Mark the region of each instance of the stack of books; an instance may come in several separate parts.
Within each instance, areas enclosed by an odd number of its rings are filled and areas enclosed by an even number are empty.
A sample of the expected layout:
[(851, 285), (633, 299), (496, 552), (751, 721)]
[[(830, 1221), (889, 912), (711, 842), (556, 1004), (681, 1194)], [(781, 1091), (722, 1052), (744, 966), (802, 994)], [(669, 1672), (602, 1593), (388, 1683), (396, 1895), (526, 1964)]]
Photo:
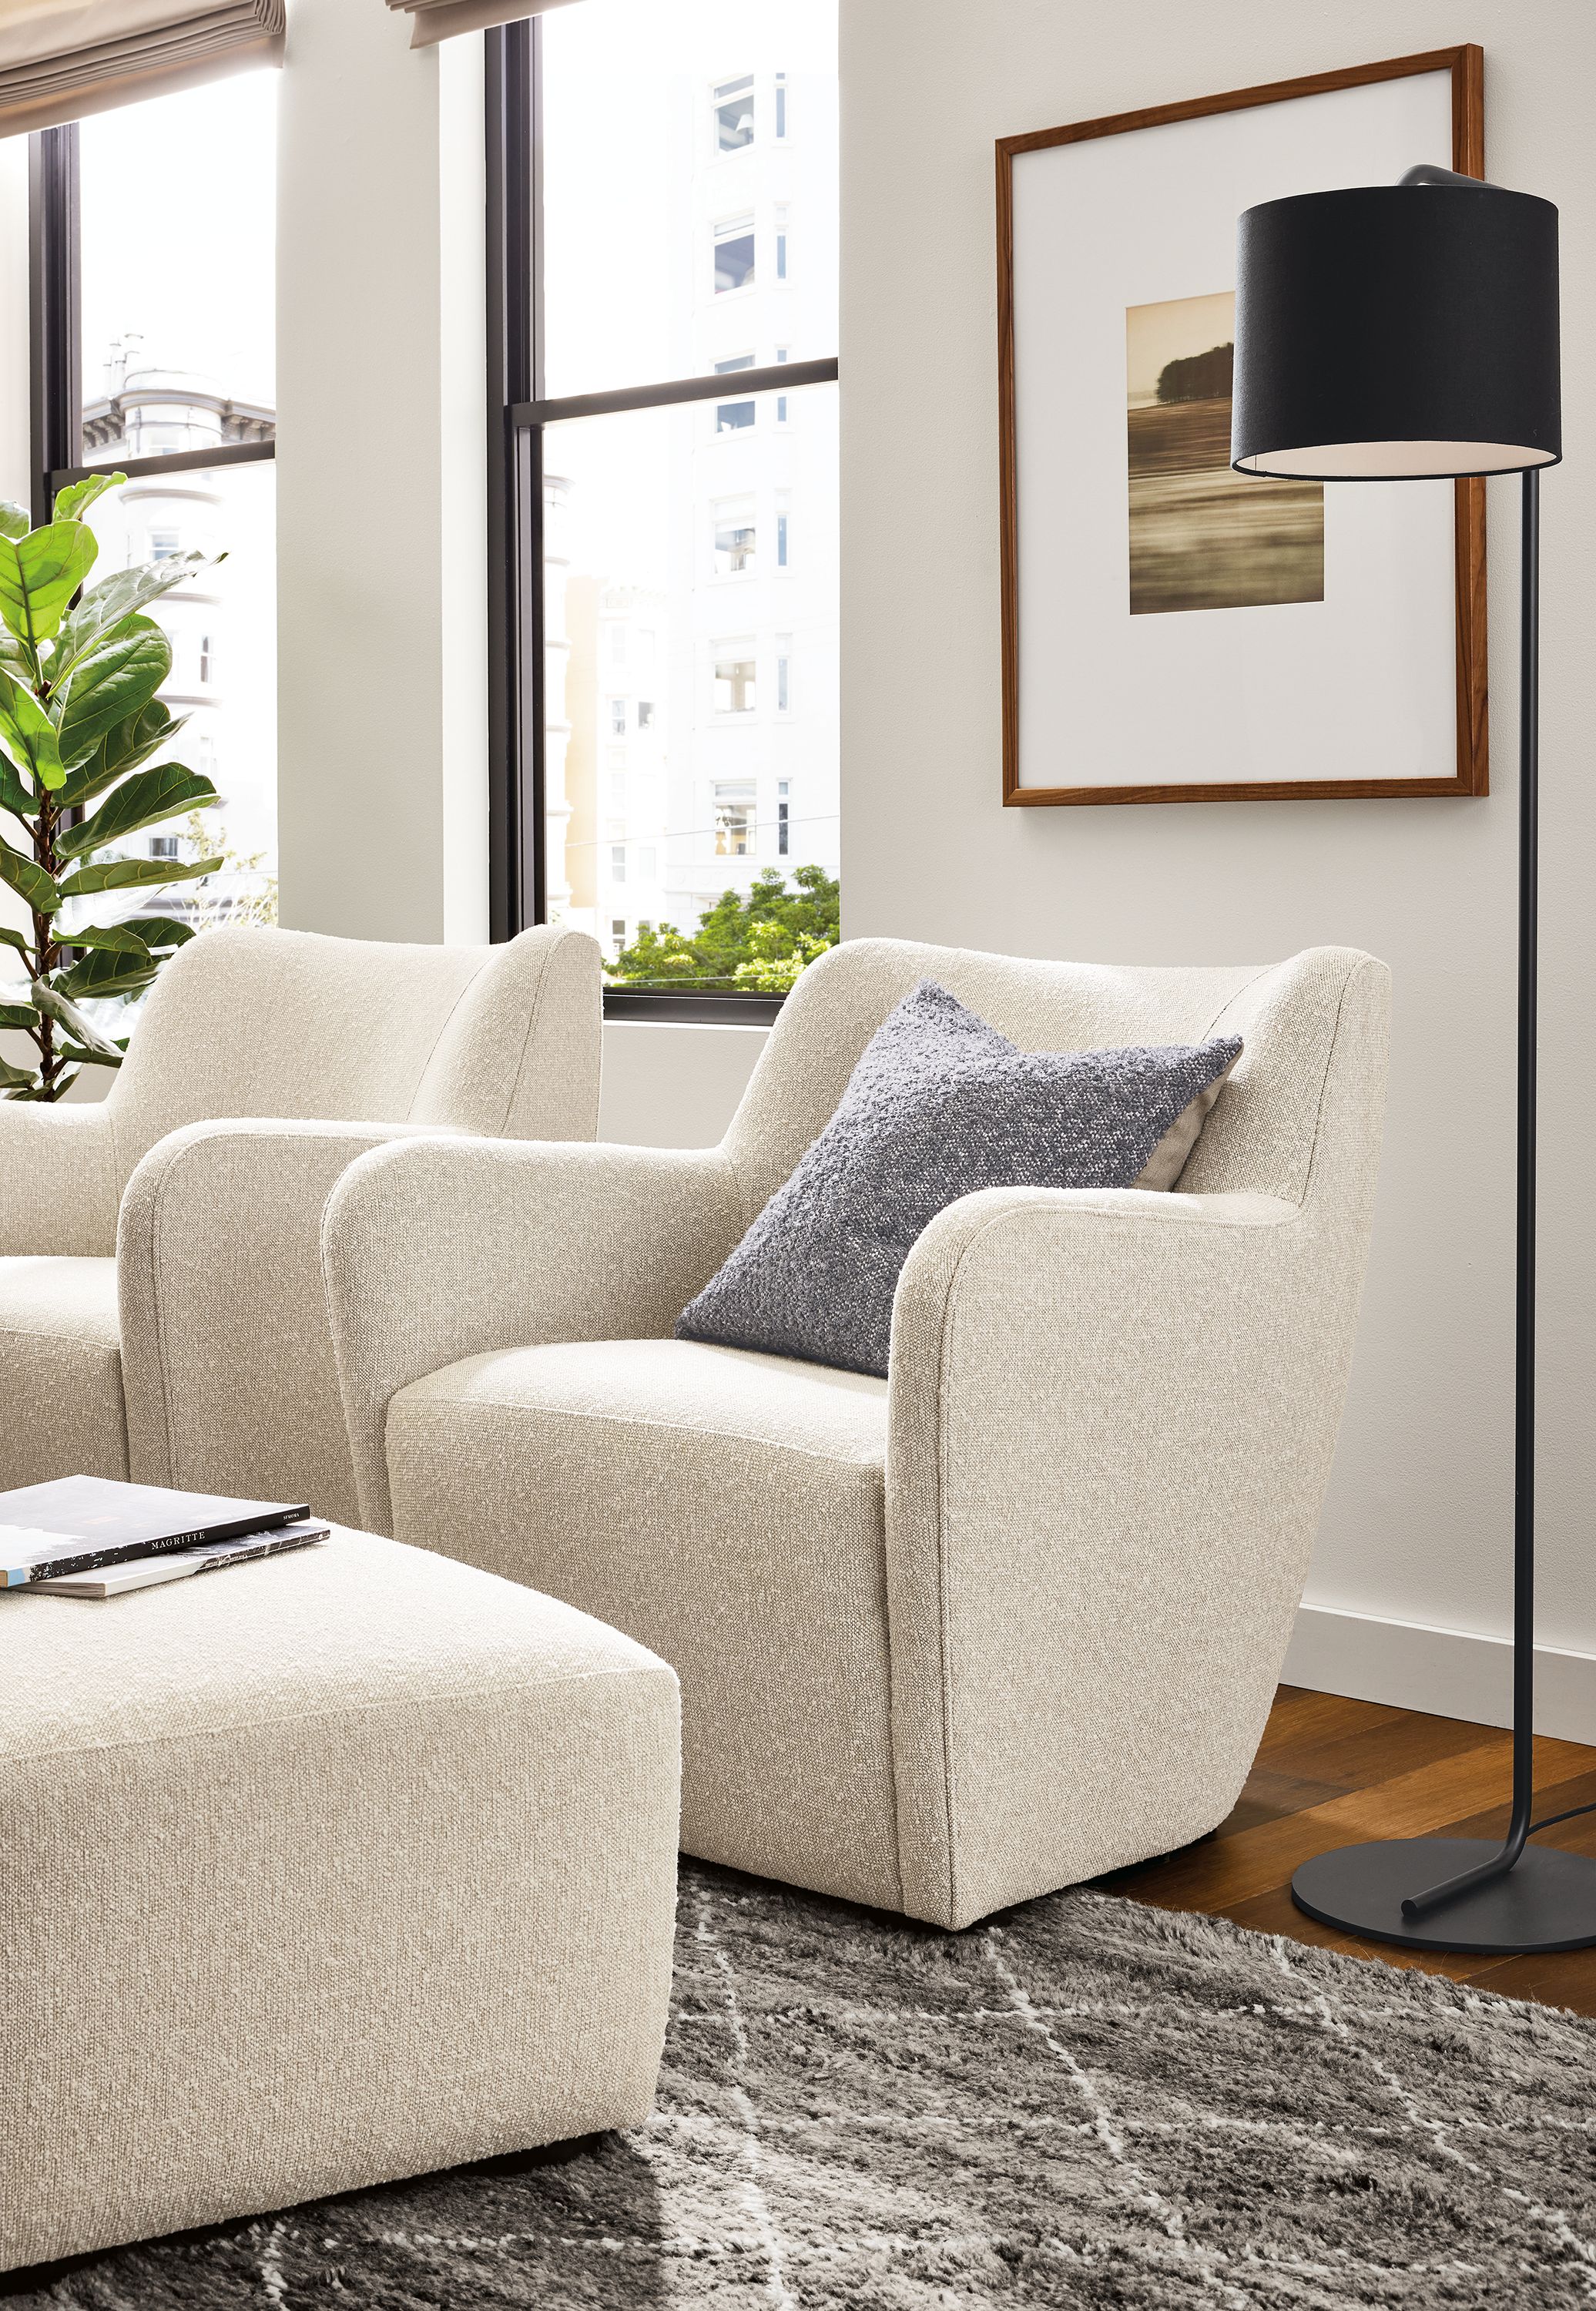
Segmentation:
[(54, 1593), (101, 1599), (313, 1545), (327, 1539), (330, 1528), (310, 1518), (308, 1504), (242, 1501), (78, 1476), (0, 1494), (0, 1588), (41, 1590)]

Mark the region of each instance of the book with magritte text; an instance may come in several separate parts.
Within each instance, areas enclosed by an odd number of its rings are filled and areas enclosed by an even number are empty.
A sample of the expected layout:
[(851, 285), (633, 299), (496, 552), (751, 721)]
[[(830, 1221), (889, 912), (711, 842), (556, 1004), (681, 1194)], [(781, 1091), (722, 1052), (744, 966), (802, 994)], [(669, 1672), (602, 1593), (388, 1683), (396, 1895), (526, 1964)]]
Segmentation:
[(268, 1532), (309, 1520), (309, 1504), (240, 1500), (76, 1475), (0, 1494), (0, 1588), (14, 1589), (154, 1556)]

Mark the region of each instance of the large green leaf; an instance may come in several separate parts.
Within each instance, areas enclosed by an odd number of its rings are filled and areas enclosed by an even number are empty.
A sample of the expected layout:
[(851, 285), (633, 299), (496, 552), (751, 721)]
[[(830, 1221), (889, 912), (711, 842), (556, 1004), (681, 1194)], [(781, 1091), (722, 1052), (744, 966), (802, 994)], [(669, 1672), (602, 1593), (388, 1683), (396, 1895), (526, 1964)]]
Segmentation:
[(49, 875), (33, 860), (0, 840), (0, 879), (19, 894), (35, 914), (53, 913), (61, 903), (61, 892)]
[(21, 671), (10, 667), (0, 667), (0, 743), (18, 767), (30, 771), (37, 784), (49, 789), (59, 789), (65, 780), (56, 728), (48, 713), (39, 704)]
[(8, 1061), (0, 1059), (0, 1089), (7, 1093), (33, 1088), (37, 1080), (35, 1071), (16, 1067)]
[(118, 632), (82, 655), (55, 701), (59, 709), (58, 737), (63, 775), (84, 763), (111, 730), (138, 717), (171, 671), (171, 650), (166, 637), (155, 622), (141, 616), (128, 621)]
[(0, 617), (18, 639), (34, 650), (57, 632), (67, 606), (94, 563), (98, 550), (94, 535), (79, 522), (57, 521), (31, 531), (19, 540), (0, 536)]
[(124, 472), (92, 475), (62, 489), (54, 499), (53, 518), (57, 522), (67, 519), (82, 520), (88, 509), (104, 493), (126, 483), (127, 476)]
[(172, 717), (162, 701), (153, 700), (140, 713), (109, 731), (88, 761), (68, 774), (57, 798), (62, 808), (81, 807), (128, 770), (133, 769), (175, 737), (185, 726), (188, 717)]
[(112, 573), (85, 590), (80, 602), (61, 625), (50, 667), (51, 680), (59, 685), (79, 657), (151, 602), (223, 558), (195, 550)]
[(139, 929), (145, 945), (153, 949), (173, 950), (191, 941), (196, 935), (192, 926), (175, 919), (139, 917)]
[(32, 1030), (38, 1024), (38, 1011), (32, 1004), (0, 999), (0, 1029)]
[(61, 991), (42, 980), (34, 980), (31, 988), (32, 998), (39, 1008), (67, 1029), (84, 1055), (117, 1053), (117, 1047), (101, 1035), (88, 1017)]
[(37, 801), (29, 795), (9, 760), (0, 754), (0, 809), (23, 820), (31, 816), (38, 808)]
[(141, 960), (130, 954), (91, 952), (56, 982), (62, 992), (71, 998), (77, 999), (127, 995), (141, 990), (153, 981), (159, 962), (145, 950)]
[(188, 862), (147, 859), (112, 861), (82, 867), (59, 885), (62, 899), (87, 894), (194, 879), (216, 871), (224, 862), (218, 857)]
[(135, 772), (114, 789), (91, 816), (63, 831), (57, 837), (57, 850), (64, 858), (82, 855), (102, 848), (125, 836), (186, 811), (205, 808), (218, 798), (212, 781), (174, 762)]
[(0, 500), (0, 536), (15, 540), (24, 536), (31, 527), (31, 516), (25, 510), (12, 501)]
[(24, 955), (31, 952), (31, 942), (19, 931), (8, 926), (0, 925), (0, 941), (11, 946)]
[(106, 927), (88, 926), (60, 931), (63, 943), (73, 946), (102, 951), (134, 957), (147, 963), (150, 956), (150, 943), (128, 925)]

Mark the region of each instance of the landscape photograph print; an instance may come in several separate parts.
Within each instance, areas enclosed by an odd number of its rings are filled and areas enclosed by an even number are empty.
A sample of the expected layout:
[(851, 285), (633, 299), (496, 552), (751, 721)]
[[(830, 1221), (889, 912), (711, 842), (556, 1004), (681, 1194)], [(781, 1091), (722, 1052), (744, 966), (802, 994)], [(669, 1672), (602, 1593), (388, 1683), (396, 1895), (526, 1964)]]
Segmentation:
[(1251, 479), (1230, 467), (1234, 292), (1223, 292), (1129, 307), (1126, 312), (1129, 604), (1131, 615), (1322, 601), (1323, 597), (1323, 488), (1318, 482)]

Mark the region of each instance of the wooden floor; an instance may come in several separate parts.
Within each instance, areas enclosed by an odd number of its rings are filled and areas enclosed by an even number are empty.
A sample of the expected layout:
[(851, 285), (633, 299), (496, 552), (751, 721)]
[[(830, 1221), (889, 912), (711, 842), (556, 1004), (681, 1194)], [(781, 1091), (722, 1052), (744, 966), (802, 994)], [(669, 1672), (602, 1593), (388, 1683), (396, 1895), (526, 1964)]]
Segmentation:
[[(1217, 1915), (1294, 1940), (1440, 1973), (1511, 1996), (1596, 2015), (1596, 1947), (1526, 1958), (1418, 1952), (1357, 1940), (1321, 1925), (1295, 1908), (1288, 1888), (1299, 1863), (1330, 1848), (1382, 1837), (1500, 1836), (1507, 1823), (1511, 1738), (1504, 1731), (1290, 1687), (1281, 1687), (1247, 1786), (1233, 1814), (1211, 1836), (1187, 1849), (1099, 1881), (1103, 1888), (1165, 1908)], [(1537, 1817), (1596, 1801), (1596, 1749), (1543, 1738), (1537, 1742)], [(1596, 1812), (1543, 1834), (1539, 1842), (1596, 1857)]]

